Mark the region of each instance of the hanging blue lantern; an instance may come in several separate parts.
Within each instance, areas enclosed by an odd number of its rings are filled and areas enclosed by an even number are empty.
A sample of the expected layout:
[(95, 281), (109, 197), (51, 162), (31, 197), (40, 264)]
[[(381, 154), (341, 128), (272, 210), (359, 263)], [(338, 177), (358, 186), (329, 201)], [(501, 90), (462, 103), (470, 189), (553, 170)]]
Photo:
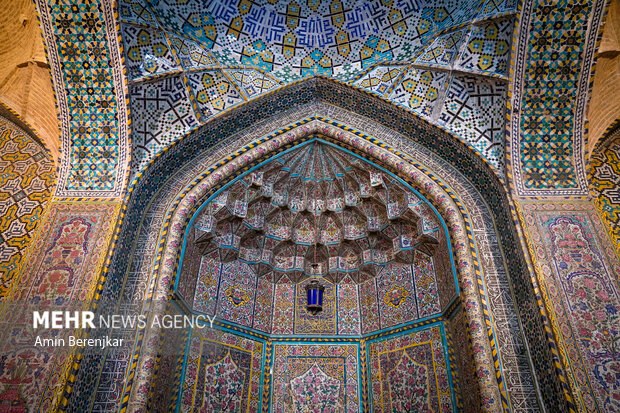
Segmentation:
[(315, 315), (321, 312), (323, 304), (323, 299), (325, 287), (320, 284), (318, 280), (311, 280), (305, 287), (307, 294), (307, 309), (310, 314)]

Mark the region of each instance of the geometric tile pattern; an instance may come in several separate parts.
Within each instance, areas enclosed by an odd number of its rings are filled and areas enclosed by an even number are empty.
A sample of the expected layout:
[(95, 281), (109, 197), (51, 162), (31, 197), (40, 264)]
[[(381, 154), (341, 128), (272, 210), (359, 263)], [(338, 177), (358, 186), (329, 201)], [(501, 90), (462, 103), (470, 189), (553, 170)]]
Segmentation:
[(123, 38), (125, 42), (126, 65), (129, 79), (132, 80), (145, 76), (180, 69), (171, 51), (164, 32), (157, 31), (138, 26), (130, 25), (121, 25)]
[(123, 20), (146, 25), (157, 25), (157, 20), (155, 16), (151, 11), (150, 6), (146, 5), (140, 0), (124, 0), (119, 5), (118, 12), (119, 10), (119, 17)]
[(446, 127), (458, 135), (462, 136), (492, 164), (501, 169), (503, 164), (499, 162), (504, 158), (504, 121), (506, 109), (505, 105), (506, 99), (506, 86), (502, 83), (473, 76), (455, 75), (452, 80), (442, 108), (438, 123)]
[(0, 116), (0, 299), (6, 296), (23, 262), (24, 255), (36, 228), (48, 203), (56, 177), (53, 163), (45, 149), (26, 133), (11, 122)]
[(486, 159), (503, 173), (504, 143), (504, 128), (506, 93), (506, 86), (502, 83), (473, 76), (455, 75), (449, 87), (440, 115), (438, 123), (463, 138)]
[(239, 90), (249, 98), (262, 94), (279, 86), (278, 82), (256, 70), (227, 70), (226, 73), (230, 76), (237, 86)]
[(523, 10), (526, 26), (521, 29), (517, 43), (513, 93), (514, 116), (519, 117), (510, 122), (510, 146), (514, 183), (517, 193), (522, 196), (563, 196), (588, 194), (583, 152), (586, 103), (589, 96), (588, 89), (596, 42), (606, 1), (598, 0), (577, 3), (567, 0), (561, 0), (552, 4), (545, 1), (527, 2)]
[(186, 38), (172, 34), (167, 34), (174, 51), (179, 59), (181, 64), (184, 69), (188, 69), (210, 67), (218, 66), (219, 63), (198, 43)]
[(445, 85), (448, 74), (445, 72), (416, 68), (409, 68), (404, 76), (398, 85), (390, 95), (389, 98), (393, 101), (409, 108), (430, 121), (434, 110), (440, 100), (440, 92), (445, 90)]
[(514, 11), (517, 5), (518, 1), (516, 0), (485, 0), (480, 4), (480, 8), (476, 17), (479, 19), (483, 19), (492, 16), (500, 16)]
[(187, 75), (187, 78), (192, 90), (201, 113), (202, 117), (207, 118), (214, 116), (218, 113), (244, 101), (235, 83), (228, 79), (221, 70), (211, 70), (213, 71), (191, 73)]
[(514, 19), (504, 19), (487, 21), (479, 25), (474, 25), (470, 33), (463, 51), (454, 67), (459, 70), (470, 71), (478, 73), (487, 73), (507, 76), (511, 48), (510, 47), (513, 35)]
[[(516, 4), (511, 0), (453, 2), (448, 0), (441, 1), (367, 2), (335, 0), (293, 2), (248, 2), (241, 0), (214, 2), (203, 8), (196, 3), (168, 0), (152, 3), (129, 0), (120, 2), (123, 43), (131, 78), (138, 76), (172, 75), (180, 69), (184, 70), (197, 101), (197, 117), (201, 123), (227, 109), (287, 83), (307, 76), (320, 75), (351, 82), (356, 85), (405, 105), (435, 123), (457, 60), (461, 70), (484, 76), (505, 77)], [(476, 148), (499, 171), (503, 171), (503, 152), (489, 147), (487, 137), (497, 125), (485, 122), (475, 126), (466, 122), (453, 130), (466, 143)], [(489, 80), (500, 93), (491, 100), (503, 109), (506, 97), (502, 80)], [(161, 147), (139, 148), (140, 159), (152, 159)], [(186, 70), (197, 68), (221, 69), (200, 75)], [(403, 86), (402, 79), (406, 70), (410, 79)], [(131, 108), (136, 117), (141, 116), (140, 108)], [(133, 172), (145, 164), (133, 162)], [(145, 141), (145, 137), (136, 137), (135, 142)]]
[(365, 89), (370, 90), (380, 95), (387, 96), (393, 87), (397, 84), (396, 80), (398, 77), (407, 66), (402, 65), (396, 66), (384, 65), (380, 65), (368, 72), (361, 78), (353, 83)]
[(415, 64), (427, 65), (433, 67), (450, 69), (454, 61), (459, 53), (465, 30), (459, 30), (436, 37), (433, 43), (423, 50), (420, 56), (414, 60)]
[(118, 197), (121, 193), (128, 161), (128, 124), (122, 65), (112, 3), (86, 0), (73, 0), (53, 5), (41, 0), (37, 3), (47, 54), (51, 69), (61, 128), (63, 156), (60, 166), (56, 196)]
[(589, 182), (590, 186), (590, 191), (592, 195), (604, 222), (608, 228), (613, 241), (620, 256), (620, 138), (616, 138), (610, 142), (599, 150), (593, 153), (590, 159), (591, 173)]
[(132, 156), (132, 171), (138, 170), (150, 161), (150, 156), (160, 151), (189, 130), (199, 125), (190, 100), (189, 92), (183, 84), (184, 80), (180, 77), (168, 77), (154, 82), (142, 82), (130, 86), (130, 93), (132, 105), (131, 114), (132, 120), (133, 151)]
[[(284, 83), (317, 73), (345, 80), (354, 78), (379, 62), (411, 62), (419, 57), (419, 64), (447, 66), (453, 57), (446, 58), (434, 45), (463, 29), (463, 55), (457, 59), (456, 66), (484, 75), (499, 75), (505, 72), (506, 46), (503, 40), (495, 40), (496, 33), (505, 40), (511, 23), (498, 18), (514, 13), (517, 2), (510, 0), (469, 1), (465, 4), (450, 1), (430, 2), (373, 3), (340, 1), (326, 1), (249, 3), (240, 0), (210, 3), (205, 9), (196, 3), (168, 0), (150, 4), (133, 0), (123, 0), (119, 5), (126, 54), (135, 57), (126, 59), (131, 77), (151, 73), (167, 73), (174, 68), (210, 65), (217, 61), (222, 65), (248, 65), (271, 73)], [(576, 8), (567, 0), (562, 0), (551, 9), (546, 3), (528, 4), (523, 11), (526, 25), (519, 38), (514, 93), (519, 122), (512, 122), (511, 147), (517, 191), (526, 196), (562, 194), (577, 195), (587, 193), (581, 150), (587, 82), (593, 59), (593, 52), (604, 3), (600, 0)], [(80, 0), (70, 4), (53, 9), (41, 2), (40, 13), (59, 105), (67, 156), (61, 165), (59, 193), (69, 195), (113, 196), (122, 184), (127, 156), (127, 126), (123, 92), (117, 85), (123, 84), (118, 46), (114, 37), (112, 8)], [(188, 47), (172, 60), (174, 36)], [(86, 121), (90, 123), (89, 140), (81, 137)], [(539, 145), (540, 136), (554, 136), (551, 141)], [(488, 59), (491, 48), (498, 55)], [(429, 48), (423, 58), (420, 54), (425, 46)], [(577, 101), (575, 111), (567, 103)], [(594, 16), (593, 24), (587, 24), (589, 16)], [(143, 56), (143, 63), (137, 64), (138, 56)], [(477, 136), (472, 145), (480, 142)]]

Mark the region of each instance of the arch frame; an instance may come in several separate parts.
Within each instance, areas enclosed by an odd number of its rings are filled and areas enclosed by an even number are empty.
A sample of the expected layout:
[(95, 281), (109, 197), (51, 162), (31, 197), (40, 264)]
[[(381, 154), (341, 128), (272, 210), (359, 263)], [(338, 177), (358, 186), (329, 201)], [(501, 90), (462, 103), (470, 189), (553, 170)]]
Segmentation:
[[(495, 347), (492, 316), (485, 307), (488, 300), (483, 298), (480, 304), (479, 290), (485, 282), (476, 275), (481, 273), (476, 259), (475, 246), (467, 233), (466, 224), (456, 204), (445, 190), (425, 174), (410, 165), (405, 154), (390, 151), (388, 146), (373, 137), (365, 136), (357, 131), (341, 129), (328, 120), (319, 118), (306, 122), (300, 127), (291, 129), (272, 138), (252, 143), (231, 156), (229, 161), (210, 169), (194, 181), (191, 189), (177, 196), (178, 204), (166, 226), (177, 229), (167, 233), (162, 250), (155, 263), (160, 283), (153, 292), (153, 298), (156, 302), (170, 299), (173, 281), (176, 277), (186, 227), (204, 199), (212, 196), (223, 184), (260, 161), (263, 154), (270, 158), (279, 149), (293, 148), (300, 144), (300, 140), (318, 133), (333, 139), (333, 143), (345, 144), (364, 153), (375, 162), (384, 163), (390, 171), (413, 187), (418, 188), (424, 197), (429, 200), (447, 222), (457, 262), (457, 273), (459, 277), (473, 347), (479, 351), (474, 353), (475, 369), (479, 371), (478, 384), (483, 399), (487, 398), (486, 411), (494, 411), (500, 399), (504, 408), (509, 408), (509, 400), (505, 391), (499, 353)], [(144, 359), (137, 364), (147, 365), (158, 357), (156, 353), (147, 351), (139, 356)], [(147, 374), (137, 373), (138, 387), (143, 387), (148, 379)], [(145, 342), (153, 342), (160, 331), (152, 330), (144, 338)], [(132, 390), (133, 384), (128, 384), (125, 395)], [(491, 338), (486, 342), (485, 331)]]
[[(451, 216), (450, 229), (459, 233), (454, 246), (458, 263), (472, 274), (461, 285), (470, 291), (465, 303), (480, 314), (471, 325), (479, 336), (476, 342), (482, 351), (480, 366), (492, 368), (475, 371), (478, 376), (487, 376), (485, 385), (487, 410), (511, 410), (500, 366), (500, 352), (490, 350), (499, 344), (493, 332), (492, 311), (488, 310), (489, 299), (478, 291), (485, 290), (485, 272), (481, 268), (473, 229), (487, 227), (497, 234), (496, 243), (504, 248), (498, 268), (506, 274), (509, 267), (521, 291), (507, 295), (521, 297), (519, 307), (524, 304), (528, 322), (538, 323), (542, 327), (528, 332), (529, 337), (522, 340), (526, 349), (528, 339), (537, 351), (545, 352), (536, 370), (540, 371), (545, 364), (556, 368), (553, 339), (543, 327), (545, 320), (531, 286), (532, 280), (512, 205), (503, 184), (483, 161), (447, 133), (429, 125), (404, 110), (370, 96), (325, 80), (314, 79), (267, 98), (251, 102), (241, 110), (231, 112), (228, 117), (219, 118), (175, 144), (162, 154), (133, 186), (123, 213), (123, 237), (117, 239), (115, 252), (110, 259), (100, 289), (103, 298), (119, 298), (118, 288), (122, 288), (132, 264), (124, 262), (117, 257), (135, 253), (139, 235), (157, 230), (157, 257), (150, 268), (141, 270), (148, 281), (142, 284), (147, 292), (141, 297), (153, 300), (155, 283), (160, 283), (158, 296), (167, 297), (172, 276), (168, 272), (178, 264), (179, 256), (171, 251), (179, 248), (179, 236), (194, 202), (199, 203), (207, 187), (198, 181), (208, 178), (217, 184), (247, 156), (247, 152), (274, 138), (273, 134), (310, 133), (307, 123), (321, 119), (326, 121), (321, 133), (337, 128), (331, 133), (339, 139), (348, 138), (393, 162), (395, 171), (404, 168), (420, 169), (405, 181), (418, 180), (415, 186), (430, 199), (438, 201), (437, 209)], [(148, 387), (148, 375), (137, 374), (137, 368), (157, 359), (156, 352), (140, 352), (157, 343), (157, 334), (144, 337), (138, 334), (124, 397), (134, 408), (145, 405), (146, 399), (131, 389)], [(270, 112), (264, 121), (243, 122), (235, 128), (230, 124), (256, 109)], [(156, 205), (159, 210), (159, 224), (149, 230), (144, 228), (145, 211)], [(393, 147), (405, 148), (434, 163), (433, 168), (428, 168)], [(555, 376), (539, 378), (558, 395), (562, 395), (564, 389)], [(225, 141), (204, 145), (210, 134), (220, 130), (230, 137)], [(191, 171), (191, 161), (205, 156), (209, 150), (212, 155)], [(457, 192), (444, 182), (451, 179), (465, 183)], [(174, 199), (161, 191), (176, 186)], [(232, 141), (241, 150), (227, 156)], [(440, 178), (430, 171), (437, 168), (444, 170)], [(366, 133), (344, 125), (361, 125)], [(276, 132), (272, 132), (275, 125), (285, 125)], [(522, 336), (521, 327), (516, 326), (518, 336)], [(506, 254), (507, 243), (514, 248)], [(169, 201), (155, 200), (167, 196)], [(544, 399), (549, 406), (550, 395)], [(382, 141), (372, 136), (381, 136)]]

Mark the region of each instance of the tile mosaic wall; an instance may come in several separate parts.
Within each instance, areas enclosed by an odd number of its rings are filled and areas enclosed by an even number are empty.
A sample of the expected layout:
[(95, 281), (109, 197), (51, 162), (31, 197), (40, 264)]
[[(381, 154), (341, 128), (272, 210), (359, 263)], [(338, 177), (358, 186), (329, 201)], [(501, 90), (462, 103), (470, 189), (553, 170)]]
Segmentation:
[(85, 196), (96, 197), (117, 197), (121, 195), (128, 168), (129, 151), (128, 128), (129, 124), (125, 93), (124, 66), (121, 62), (120, 48), (112, 2), (81, 0), (57, 3), (41, 0), (36, 2), (52, 76), (59, 115), (63, 152), (56, 191), (56, 196), (75, 197)]
[[(419, 318), (417, 306), (417, 299), (413, 285), (412, 266), (391, 265), (387, 265), (380, 273), (376, 279), (379, 308), (382, 328), (388, 328), (411, 320), (412, 317)], [(434, 301), (438, 299), (435, 295)]]
[(450, 373), (443, 329), (439, 324), (435, 326), (397, 336), (372, 341), (367, 344), (372, 412), (420, 412), (424, 411), (445, 412), (453, 412), (455, 407), (452, 394)]
[[(452, 372), (456, 374), (459, 385), (455, 390), (456, 396), (462, 398), (462, 411), (475, 413), (480, 403), (480, 392), (475, 377), (476, 371), (469, 367), (473, 365), (472, 355), (470, 351), (471, 345), (468, 337), (466, 316), (463, 309), (457, 309), (449, 321), (445, 324), (447, 334), (451, 337), (452, 343), (452, 349), (455, 354), (455, 362), (452, 366)], [(535, 403), (531, 407), (524, 403), (520, 407), (525, 411), (537, 411)], [(513, 405), (517, 402), (516, 398), (512, 397)]]
[[(179, 401), (182, 394), (182, 384), (183, 370), (189, 336), (189, 327), (183, 328), (168, 329), (164, 330), (161, 337), (161, 341), (164, 351), (159, 354), (159, 358), (156, 366), (154, 366), (154, 381), (152, 391), (153, 395), (148, 404), (147, 411), (159, 412), (174, 411)], [(177, 306), (169, 305), (167, 313), (172, 316), (182, 316), (183, 312)], [(195, 374), (198, 372), (193, 370), (190, 374)], [(188, 353), (188, 359), (193, 355)]]
[(323, 311), (316, 315), (312, 315), (306, 310), (307, 302), (306, 292), (304, 287), (305, 283), (296, 285), (295, 307), (294, 334), (322, 334), (333, 335), (337, 334), (337, 315), (336, 310), (337, 294), (337, 286), (324, 279), (321, 284), (325, 286)]
[[(359, 312), (359, 284), (376, 276), (378, 311), (381, 328), (387, 328), (439, 314), (442, 310), (434, 261), (441, 256), (443, 260), (441, 278), (447, 285), (442, 288), (444, 306), (454, 299), (456, 290), (449, 250), (441, 254), (437, 250), (448, 248), (441, 220), (426, 200), (371, 164), (354, 157), (352, 153), (331, 147), (322, 135), (309, 135), (305, 144), (280, 155), (272, 157), (248, 174), (232, 181), (229, 186), (200, 207), (184, 240), (183, 260), (178, 276), (177, 293), (196, 311), (264, 332), (273, 330), (274, 334), (289, 334), (291, 321), (293, 334), (356, 335), (378, 329), (379, 324), (370, 319), (370, 329), (361, 326), (366, 322)], [(314, 316), (307, 312), (305, 286), (310, 275), (318, 276), (325, 289), (323, 310)], [(277, 295), (273, 299), (273, 281)]]
[[(283, 3), (262, 5), (240, 1), (211, 4), (205, 11), (193, 3), (162, 1), (153, 5), (140, 1), (126, 0), (119, 3), (125, 54), (130, 76), (173, 72), (180, 68), (234, 65), (242, 64), (262, 86), (253, 90), (266, 90), (263, 71), (271, 72), (279, 81), (288, 82), (315, 73), (342, 79), (353, 79), (364, 70), (382, 62), (410, 62), (419, 57), (424, 46), (429, 46), (437, 36), (455, 35), (448, 29), (478, 19), (463, 36), (462, 52), (454, 64), (457, 68), (491, 78), (504, 76), (512, 20), (500, 18), (515, 12), (516, 2), (511, 0), (479, 2), (469, 4), (405, 2), (398, 7), (382, 4), (336, 2)], [(565, 1), (549, 6), (544, 3), (529, 4), (522, 11), (524, 26), (517, 46), (516, 79), (513, 89), (517, 114), (511, 125), (511, 149), (517, 189), (521, 195), (586, 194), (585, 173), (580, 149), (583, 138), (583, 113), (596, 38), (605, 1), (599, 0), (581, 6)], [(63, 144), (71, 149), (61, 164), (59, 195), (119, 196), (124, 177), (128, 152), (127, 111), (125, 105), (121, 59), (114, 27), (113, 11), (109, 3), (77, 2), (51, 8), (44, 1), (38, 4), (63, 125)], [(474, 146), (495, 129), (493, 124), (490, 133), (468, 129), (460, 138)], [(504, 162), (498, 150), (492, 149), (488, 159), (501, 172)], [(479, 113), (491, 112), (504, 104), (500, 93), (497, 97), (502, 103), (480, 104)], [(538, 137), (542, 134), (551, 134), (561, 141), (542, 144)], [(167, 144), (157, 144), (150, 148), (146, 158), (151, 159)], [(80, 138), (86, 122), (90, 124), (89, 136), (98, 135), (96, 140)], [(135, 131), (132, 142), (144, 142), (149, 139)], [(566, 103), (579, 96), (574, 114)], [(554, 39), (562, 44), (561, 50), (553, 51)], [(170, 139), (175, 139), (190, 129), (181, 123), (183, 131)], [(135, 173), (145, 163), (133, 163)], [(542, 116), (546, 109), (553, 110), (549, 116)], [(377, 91), (393, 88), (386, 84)], [(85, 67), (81, 62), (87, 57), (89, 61)]]
[(432, 120), (435, 109), (441, 100), (440, 95), (445, 89), (446, 81), (449, 77), (447, 73), (423, 68), (409, 68), (405, 73), (401, 82), (395, 84), (393, 91), (388, 97), (393, 101), (407, 107), (426, 119)]
[(338, 334), (343, 335), (361, 335), (361, 321), (359, 295), (359, 288), (350, 277), (345, 277), (337, 287), (337, 320)]
[(504, 150), (504, 122), (506, 111), (505, 104), (506, 88), (505, 84), (495, 82), (471, 76), (455, 75), (452, 79), (440, 113), (438, 123), (444, 126), (456, 134), (462, 137), (488, 161), (494, 166), (503, 168)]
[(31, 330), (31, 315), (20, 315), (21, 306), (13, 308), (12, 303), (33, 303), (40, 309), (52, 306), (68, 309), (81, 309), (92, 300), (99, 274), (111, 236), (111, 232), (119, 211), (119, 203), (94, 202), (74, 203), (53, 202), (48, 205), (49, 211), (36, 236), (32, 241), (32, 255), (27, 259), (9, 299), (0, 303), (1, 325), (0, 333), (0, 401), (19, 393), (19, 397), (15, 398), (15, 406), (43, 411), (48, 411), (58, 405), (67, 377), (65, 362), (69, 359), (64, 348), (33, 346), (37, 334), (50, 338), (70, 336), (71, 330), (55, 330), (43, 332)]
[(539, 281), (558, 341), (575, 400), (581, 411), (614, 411), (620, 409), (620, 363), (618, 343), (620, 338), (620, 298), (617, 274), (620, 274), (620, 264), (607, 234), (593, 205), (588, 202), (578, 203), (522, 203), (523, 220), (528, 232), (530, 247), (536, 260)]
[(508, 76), (508, 69), (514, 25), (514, 20), (509, 18), (482, 22), (474, 26), (466, 40), (462, 53), (455, 65), (456, 69), (469, 72), (480, 73), (485, 73), (503, 76)]
[(146, 164), (150, 159), (153, 152), (170, 144), (188, 130), (199, 125), (198, 118), (192, 107), (189, 92), (184, 85), (184, 80), (180, 77), (170, 77), (153, 82), (130, 85), (130, 91), (132, 106), (131, 116), (132, 122), (132, 164), (134, 169)]
[[(191, 267), (199, 273), (193, 300), (193, 309), (202, 314), (213, 315), (220, 319), (268, 333), (308, 335), (358, 335), (436, 315), (441, 312), (432, 258), (420, 253), (416, 255), (416, 266), (388, 265), (377, 278), (358, 286), (349, 275), (336, 285), (323, 278), (320, 283), (326, 287), (323, 311), (317, 315), (310, 315), (306, 309), (306, 280), (295, 284), (285, 275), (274, 285), (271, 275), (258, 277), (249, 265), (240, 261), (220, 264), (212, 253), (197, 259), (199, 263)], [(357, 298), (361, 289), (361, 298)]]
[(278, 413), (293, 411), (332, 411), (355, 412), (359, 411), (361, 402), (359, 395), (359, 375), (358, 344), (303, 344), (275, 343), (273, 349), (273, 374), (271, 386), (271, 411)]
[(23, 264), (25, 255), (36, 228), (39, 224), (50, 198), (56, 179), (54, 164), (43, 146), (12, 122), (0, 116), (0, 232), (1, 236), (0, 249), (0, 298), (7, 296), (13, 283)]
[(460, 52), (461, 48), (461, 44), (467, 32), (463, 29), (438, 36), (434, 39), (432, 43), (423, 49), (418, 57), (413, 62), (417, 64), (446, 69), (450, 69)]
[[(230, 151), (216, 144), (219, 136), (227, 136), (240, 147), (270, 133), (272, 123), (258, 121), (288, 107), (291, 113), (281, 112), (276, 116), (280, 123), (287, 124), (323, 111), (331, 118), (342, 119), (351, 125), (362, 124), (375, 136), (380, 136), (392, 145), (404, 149), (422, 163), (441, 173), (450, 186), (465, 196), (464, 202), (473, 210), (472, 222), (482, 238), (491, 231), (497, 231), (499, 237), (488, 247), (495, 252), (501, 248), (505, 254), (500, 260), (505, 259), (511, 277), (517, 277), (515, 300), (518, 305), (510, 301), (511, 294), (505, 270), (495, 270), (495, 258), (485, 265), (484, 277), (488, 277), (488, 294), (495, 298), (491, 301), (499, 342), (503, 346), (500, 353), (507, 388), (511, 403), (535, 411), (539, 410), (531, 384), (518, 378), (528, 376), (529, 366), (522, 356), (524, 349), (516, 321), (516, 314), (509, 309), (517, 306), (524, 325), (528, 326), (524, 333), (528, 338), (533, 362), (537, 370), (547, 372), (539, 377), (540, 383), (547, 390), (543, 396), (547, 405), (562, 412), (562, 395), (558, 396), (558, 382), (548, 350), (543, 328), (539, 324), (536, 302), (529, 299), (528, 279), (518, 255), (519, 247), (512, 244), (516, 238), (513, 221), (507, 213), (510, 209), (501, 196), (501, 191), (479, 158), (474, 158), (451, 141), (434, 134), (384, 104), (379, 104), (364, 95), (336, 87), (338, 93), (334, 93), (333, 85), (322, 87), (323, 80), (317, 80), (308, 85), (300, 85), (288, 89), (286, 94), (271, 101), (251, 105), (251, 117), (239, 118), (231, 114), (231, 119), (216, 119), (202, 131), (181, 142), (158, 161), (155, 169), (161, 173), (149, 172), (134, 191), (135, 196), (128, 205), (127, 222), (145, 222), (141, 227), (126, 226), (119, 241), (117, 255), (113, 260), (104, 295), (119, 300), (121, 284), (131, 291), (135, 282), (147, 282), (150, 272), (144, 270), (151, 267), (157, 248), (157, 237), (151, 236), (164, 223), (166, 207), (174, 201), (174, 196), (218, 159), (227, 155)], [(94, 398), (87, 376), (80, 375), (75, 384), (77, 396), (71, 402)], [(300, 106), (298, 102), (309, 102), (316, 94), (337, 105)], [(438, 161), (435, 154), (421, 148), (418, 143), (436, 147), (440, 154), (451, 162)], [(464, 168), (472, 182), (464, 182), (456, 168)], [(127, 257), (134, 248), (134, 239), (137, 256), (129, 260), (118, 261), (118, 257)], [(82, 363), (89, 366), (87, 370), (99, 369), (97, 359)], [(361, 116), (339, 109), (339, 105), (360, 111)], [(124, 285), (126, 270), (121, 268), (129, 265), (131, 277)], [(483, 193), (485, 202), (477, 202), (476, 190)], [(418, 144), (404, 138), (401, 134), (415, 137)], [(116, 374), (111, 370), (101, 373), (107, 377)], [(172, 179), (168, 180), (173, 170), (181, 171)], [(149, 208), (145, 210), (146, 200), (152, 201)], [(379, 122), (368, 123), (369, 118), (375, 118)], [(246, 129), (239, 136), (233, 133)], [(117, 363), (119, 369), (126, 369)]]
[(180, 412), (246, 412), (259, 413), (261, 403), (261, 384), (263, 372), (264, 343), (207, 327), (202, 329), (196, 328), (191, 331), (182, 382), (180, 398)]
[(527, 28), (520, 31), (516, 45), (515, 73), (512, 86), (514, 113), (510, 122), (510, 152), (515, 188), (519, 196), (542, 196), (587, 195), (586, 171), (582, 152), (585, 139), (585, 112), (588, 99), (589, 80), (593, 63), (597, 38), (606, 1), (575, 2), (562, 0), (552, 4), (545, 1), (525, 2), (523, 8), (522, 24)]
[[(503, 175), (503, 141), (497, 137), (496, 129), (504, 126), (505, 84), (516, 2), (512, 0), (491, 3), (473, 0), (462, 3), (427, 1), (404, 3), (333, 1), (250, 3), (243, 1), (215, 2), (202, 9), (197, 3), (169, 0), (152, 3), (128, 0), (119, 4), (124, 49), (130, 77), (138, 80), (177, 75), (183, 69), (188, 77), (191, 92), (186, 91), (187, 85), (178, 84), (175, 96), (196, 95), (197, 117), (202, 122), (228, 109), (280, 86), (309, 76), (320, 75), (346, 81), (388, 98), (394, 90), (394, 100), (435, 122), (445, 96), (448, 78), (454, 77), (453, 69), (472, 73), (487, 85), (484, 98), (472, 97), (463, 112), (470, 111), (473, 115), (451, 130), (461, 139), (473, 147)], [(154, 142), (146, 149), (138, 144), (141, 160), (131, 165), (134, 174), (159, 152), (193, 126), (173, 120), (177, 133), (153, 132), (166, 135), (166, 142)], [(142, 96), (131, 91), (133, 118), (139, 119), (145, 110), (140, 103)], [(136, 130), (132, 140), (139, 143), (149, 140), (146, 130)], [(413, 80), (403, 78), (402, 73), (406, 69)], [(150, 124), (156, 132), (166, 127)], [(166, 86), (156, 82), (153, 87)]]
[(611, 235), (612, 240), (615, 244), (617, 253), (620, 255), (620, 136), (611, 141), (602, 148), (594, 152), (590, 159), (591, 174), (590, 179), (590, 191), (601, 216)]

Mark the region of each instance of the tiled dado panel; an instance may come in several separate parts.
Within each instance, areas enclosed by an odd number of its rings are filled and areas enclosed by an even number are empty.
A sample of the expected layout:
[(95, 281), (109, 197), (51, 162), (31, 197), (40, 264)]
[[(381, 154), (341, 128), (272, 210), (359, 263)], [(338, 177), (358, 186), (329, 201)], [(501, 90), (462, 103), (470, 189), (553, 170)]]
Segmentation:
[(369, 342), (367, 349), (369, 366), (371, 411), (376, 412), (452, 412), (455, 408), (444, 330), (440, 324), (422, 329)]
[(360, 397), (360, 370), (357, 343), (335, 343), (331, 344), (305, 343), (276, 343), (273, 347), (273, 375), (271, 387), (271, 411), (275, 413), (316, 411), (325, 412), (356, 412), (360, 411), (361, 402)]
[(196, 328), (192, 330), (186, 355), (185, 366), (181, 387), (180, 412), (248, 412), (255, 413), (260, 411), (262, 383), (264, 346), (262, 342), (204, 326), (206, 328)]
[(531, 250), (535, 259), (538, 279), (554, 331), (575, 401), (580, 411), (620, 411), (620, 313), (620, 298), (617, 274), (620, 274), (620, 266), (609, 238), (592, 203), (587, 202), (573, 203), (522, 203), (520, 207)]
[[(29, 315), (19, 316), (19, 303), (30, 302), (38, 308), (49, 306), (59, 306), (66, 308), (80, 308), (92, 299), (95, 287), (105, 256), (120, 207), (119, 202), (53, 202), (48, 205), (49, 210), (32, 242), (22, 270), (10, 297), (0, 304), (0, 411), (6, 402), (10, 400), (12, 411), (50, 411), (58, 402), (66, 379), (68, 355), (62, 348), (35, 346), (36, 335), (31, 328), (31, 319)], [(69, 335), (70, 330), (54, 330), (39, 334), (44, 338), (61, 338)]]

